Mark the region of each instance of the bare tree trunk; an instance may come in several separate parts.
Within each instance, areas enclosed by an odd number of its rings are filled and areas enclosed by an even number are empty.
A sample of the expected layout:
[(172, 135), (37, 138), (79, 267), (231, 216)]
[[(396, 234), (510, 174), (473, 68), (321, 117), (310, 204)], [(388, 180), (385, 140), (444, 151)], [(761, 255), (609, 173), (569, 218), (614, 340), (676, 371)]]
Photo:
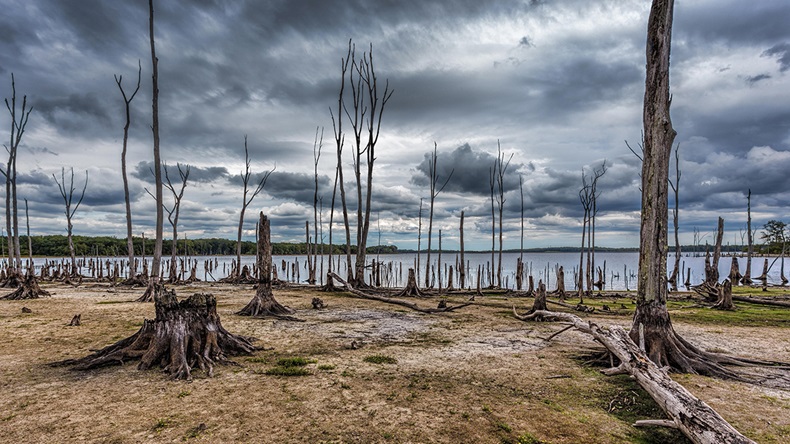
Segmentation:
[(710, 272), (710, 274), (706, 276), (706, 281), (708, 285), (715, 285), (718, 283), (719, 275), (719, 264), (721, 253), (721, 246), (723, 238), (724, 228), (724, 222), (723, 218), (719, 217), (718, 222), (716, 241)]
[(422, 213), (423, 207), (423, 198), (420, 199), (420, 204), (418, 216), (418, 233), (417, 254), (415, 267), (417, 275), (415, 276), (418, 282), (420, 277), (419, 274), (420, 270), (421, 242)]
[(502, 265), (503, 243), (503, 213), (505, 200), (504, 195), (505, 189), (504, 180), (504, 176), (511, 160), (513, 156), (513, 153), (508, 159), (506, 163), (504, 160), (505, 154), (501, 152), (501, 147), (498, 140), (497, 174), (498, 200), (497, 199), (499, 214), (499, 251), (497, 269), (497, 286), (501, 288), (502, 286)]
[(430, 262), (432, 235), (432, 228), (434, 209), (435, 199), (443, 190), (453, 175), (454, 169), (450, 174), (442, 186), (437, 189), (438, 181), (438, 162), (437, 145), (435, 141), (434, 146), (434, 150), (429, 160), (430, 188), (429, 228), (428, 231), (428, 246), (426, 262), (426, 274), (425, 278), (426, 284), (426, 288), (429, 286)]
[(83, 189), (79, 199), (72, 210), (72, 206), (75, 188), (74, 187), (74, 176), (73, 167), (71, 171), (70, 181), (67, 189), (65, 174), (65, 168), (62, 168), (62, 183), (58, 181), (56, 176), (53, 173), (53, 178), (57, 184), (61, 195), (64, 200), (67, 225), (67, 237), (71, 263), (71, 276), (73, 277), (79, 274), (77, 266), (72, 234), (73, 228), (72, 219), (80, 205), (85, 195), (88, 181), (88, 172), (86, 169), (86, 176)]
[(125, 105), (125, 119), (123, 139), (123, 145), (121, 157), (122, 176), (124, 189), (127, 235), (127, 253), (129, 264), (129, 277), (133, 278), (136, 274), (133, 238), (133, 232), (130, 197), (126, 161), (128, 136), (131, 121), (130, 114), (130, 104), (136, 95), (140, 88), (141, 78), (141, 65), (138, 59), (138, 73), (137, 86), (131, 95), (128, 98), (122, 86), (122, 76), (115, 76), (115, 80), (123, 97)]
[(244, 308), (237, 313), (238, 315), (259, 317), (266, 316), (271, 316), (283, 319), (296, 320), (288, 315), (294, 311), (293, 310), (278, 303), (274, 297), (272, 290), (272, 264), (271, 245), (270, 224), (268, 218), (261, 212), (259, 218), (258, 227), (257, 252), (256, 261), (259, 272), (258, 279), (258, 283), (255, 296), (251, 300)]
[(489, 277), (490, 287), (494, 288), (494, 275), (495, 259), (496, 225), (495, 202), (494, 190), (496, 174), (496, 169), (498, 165), (498, 159), (494, 164), (493, 168), (489, 170), (489, 178), (491, 201), (492, 229), (491, 265), (488, 273)]
[(464, 212), (462, 210), (460, 220), (460, 266), (458, 267), (459, 275), (459, 288), (463, 290), (466, 286), (466, 267), (464, 245), (464, 232), (463, 228), (464, 224)]
[(161, 261), (163, 242), (163, 221), (164, 217), (163, 200), (163, 183), (161, 174), (160, 139), (159, 131), (158, 100), (159, 91), (158, 86), (158, 58), (156, 58), (154, 32), (154, 13), (153, 0), (149, 0), (149, 32), (152, 63), (152, 122), (154, 169), (155, 181), (156, 212), (155, 243), (153, 254), (151, 274), (151, 282), (158, 284), (160, 277)]
[(752, 285), (751, 272), (751, 265), (753, 253), (753, 233), (751, 227), (751, 191), (749, 188), (747, 196), (747, 236), (748, 242), (747, 259), (746, 268), (744, 272), (741, 280), (741, 284), (746, 285)]

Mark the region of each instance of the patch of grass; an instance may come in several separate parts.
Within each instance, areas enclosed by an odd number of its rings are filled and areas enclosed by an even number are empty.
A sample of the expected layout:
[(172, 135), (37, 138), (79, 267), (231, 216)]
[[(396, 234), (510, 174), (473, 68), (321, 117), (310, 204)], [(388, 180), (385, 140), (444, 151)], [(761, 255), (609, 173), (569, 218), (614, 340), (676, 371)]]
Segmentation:
[(498, 429), (508, 433), (512, 433), (512, 429), (508, 424), (501, 421), (499, 421), (495, 424)]
[(116, 304), (120, 304), (129, 302), (131, 301), (114, 301), (110, 300), (112, 301), (100, 301), (95, 303), (98, 305), (103, 305)]
[(311, 374), (311, 372), (305, 368), (301, 367), (292, 367), (276, 366), (269, 369), (265, 372), (266, 375), (275, 376), (306, 376)]
[(382, 355), (371, 355), (364, 358), (363, 361), (365, 362), (377, 364), (396, 364), (398, 360), (390, 356)]
[(192, 393), (189, 391), (184, 390), (186, 391), (181, 391), (177, 396), (179, 399), (184, 398), (190, 395)]
[(518, 444), (543, 444), (544, 442), (535, 437), (529, 433), (525, 433), (517, 437), (516, 442)]
[(264, 363), (268, 362), (268, 358), (264, 357), (260, 357), (257, 356), (255, 357), (246, 358), (247, 363), (248, 362), (255, 363)]
[(276, 363), (277, 366), (286, 367), (302, 367), (314, 362), (316, 361), (311, 360), (301, 357), (290, 357), (288, 358), (283, 358), (279, 359)]
[(668, 301), (667, 306), (674, 321), (684, 322), (694, 324), (761, 327), (790, 327), (790, 310), (780, 307), (774, 307), (737, 301), (734, 302), (736, 309), (732, 311), (711, 309), (706, 307), (695, 306), (696, 302), (678, 301)]
[(322, 364), (317, 366), (318, 370), (325, 371), (330, 371), (335, 369), (336, 367), (335, 365), (331, 364)]

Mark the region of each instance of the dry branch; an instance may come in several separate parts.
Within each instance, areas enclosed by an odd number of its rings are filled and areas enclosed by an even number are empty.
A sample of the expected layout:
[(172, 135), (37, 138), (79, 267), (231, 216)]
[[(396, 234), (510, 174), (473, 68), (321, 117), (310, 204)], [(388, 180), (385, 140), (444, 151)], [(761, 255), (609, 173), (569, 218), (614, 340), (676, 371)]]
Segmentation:
[(352, 287), (344, 280), (334, 273), (331, 273), (333, 279), (339, 282), (344, 288), (348, 292), (355, 297), (372, 300), (403, 306), (419, 312), (430, 314), (440, 313), (453, 311), (473, 304), (470, 302), (454, 306), (445, 306), (441, 308), (428, 309), (419, 307), (417, 304), (410, 302), (371, 294), (363, 292)]
[(605, 329), (591, 322), (586, 322), (577, 316), (571, 314), (546, 311), (536, 311), (529, 315), (521, 316), (517, 314), (514, 306), (513, 311), (516, 318), (526, 321), (537, 318), (559, 320), (572, 323), (575, 328), (591, 335), (621, 361), (619, 366), (601, 371), (608, 375), (627, 373), (631, 375), (639, 384), (657, 403), (671, 419), (663, 420), (638, 421), (635, 426), (657, 425), (677, 428), (694, 443), (750, 443), (754, 442), (741, 434), (708, 405), (696, 397), (678, 383), (672, 380), (664, 369), (658, 367), (631, 339), (628, 333), (620, 326), (611, 326)]

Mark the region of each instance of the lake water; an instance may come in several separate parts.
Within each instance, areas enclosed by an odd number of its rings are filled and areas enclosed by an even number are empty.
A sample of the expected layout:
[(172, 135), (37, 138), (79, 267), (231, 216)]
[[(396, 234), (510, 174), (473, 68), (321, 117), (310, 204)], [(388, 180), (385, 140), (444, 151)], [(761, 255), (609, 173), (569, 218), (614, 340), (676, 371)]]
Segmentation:
[[(540, 279), (546, 283), (549, 290), (555, 289), (557, 285), (556, 269), (560, 266), (564, 268), (565, 286), (568, 291), (575, 288), (575, 273), (579, 266), (580, 253), (523, 253), (525, 276), (532, 275), (536, 285)], [(595, 254), (595, 267), (605, 268), (605, 290), (632, 290), (636, 288), (638, 252), (600, 252)], [(376, 260), (381, 263), (382, 286), (405, 287), (408, 269), (416, 266), (417, 255), (412, 253), (368, 255), (369, 264)], [(228, 275), (236, 256), (195, 256), (188, 259), (197, 262), (197, 277), (204, 280), (213, 281)], [(304, 282), (308, 278), (306, 255), (285, 256), (273, 256), (273, 264), (280, 279), (292, 282)], [(467, 273), (465, 288), (475, 288), (478, 266), (481, 270), (482, 288), (490, 284), (491, 253), (466, 253), (465, 257)], [(690, 281), (693, 286), (700, 283), (704, 277), (704, 256), (681, 256), (683, 272), (680, 284), (686, 281), (685, 274), (690, 271)], [(516, 266), (519, 253), (502, 253), (502, 287), (516, 288)], [(443, 253), (441, 269), (443, 287), (447, 287), (447, 275), (452, 266), (454, 287), (459, 288), (458, 264), (461, 256), (456, 253)], [(770, 269), (768, 275), (769, 284), (780, 284), (781, 260), (776, 258), (768, 258)], [(329, 264), (329, 256), (319, 256), (317, 277), (321, 285)], [(333, 255), (334, 269), (342, 277), (346, 276), (345, 256)], [(732, 260), (730, 256), (722, 256), (719, 266), (721, 280), (728, 275)], [(752, 276), (761, 275), (765, 257), (752, 257)], [(428, 256), (424, 253), (420, 257), (420, 266), (418, 284), (423, 288), (425, 281), (425, 264)], [(438, 286), (437, 253), (431, 253), (431, 274), (434, 284)], [(254, 265), (255, 256), (242, 256), (242, 265)], [(746, 268), (746, 257), (737, 257), (741, 272)], [(674, 254), (668, 257), (668, 269), (673, 268)], [(206, 271), (205, 264), (210, 260), (213, 266), (213, 272)], [(366, 281), (371, 282), (371, 266), (366, 272)], [(45, 259), (38, 258), (33, 260), (38, 268)], [(89, 275), (89, 270), (83, 268), (83, 274)], [(112, 260), (123, 258), (101, 258)], [(524, 288), (528, 285), (525, 277)]]

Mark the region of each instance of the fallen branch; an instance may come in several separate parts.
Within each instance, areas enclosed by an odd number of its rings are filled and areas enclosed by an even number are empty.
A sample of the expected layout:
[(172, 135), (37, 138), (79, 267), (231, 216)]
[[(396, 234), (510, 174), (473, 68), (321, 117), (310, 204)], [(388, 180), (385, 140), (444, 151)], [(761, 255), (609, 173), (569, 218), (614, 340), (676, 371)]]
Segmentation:
[(591, 322), (586, 322), (577, 316), (571, 314), (546, 311), (538, 311), (524, 316), (518, 315), (513, 306), (514, 317), (527, 322), (535, 318), (559, 320), (572, 323), (578, 330), (590, 334), (620, 360), (620, 365), (612, 369), (607, 369), (602, 372), (609, 375), (624, 373), (630, 374), (639, 384), (657, 403), (671, 419), (667, 420), (658, 420), (638, 421), (635, 426), (657, 425), (677, 428), (694, 443), (750, 443), (754, 442), (741, 434), (708, 405), (693, 395), (681, 385), (670, 378), (665, 370), (660, 368), (648, 358), (646, 354), (632, 341), (628, 334), (622, 327), (614, 326), (604, 329)]
[(790, 302), (778, 301), (770, 300), (763, 298), (759, 298), (748, 296), (749, 297), (739, 296), (732, 296), (732, 300), (735, 301), (745, 302), (755, 304), (775, 306), (779, 307), (790, 308)]
[(374, 300), (386, 303), (398, 305), (420, 312), (430, 314), (440, 313), (453, 311), (473, 304), (470, 302), (454, 306), (445, 306), (442, 308), (438, 308), (428, 309), (419, 307), (416, 303), (375, 295), (363, 292), (354, 288), (339, 276), (334, 273), (330, 273), (333, 279), (338, 282), (343, 286), (344, 290), (356, 297), (364, 299)]

